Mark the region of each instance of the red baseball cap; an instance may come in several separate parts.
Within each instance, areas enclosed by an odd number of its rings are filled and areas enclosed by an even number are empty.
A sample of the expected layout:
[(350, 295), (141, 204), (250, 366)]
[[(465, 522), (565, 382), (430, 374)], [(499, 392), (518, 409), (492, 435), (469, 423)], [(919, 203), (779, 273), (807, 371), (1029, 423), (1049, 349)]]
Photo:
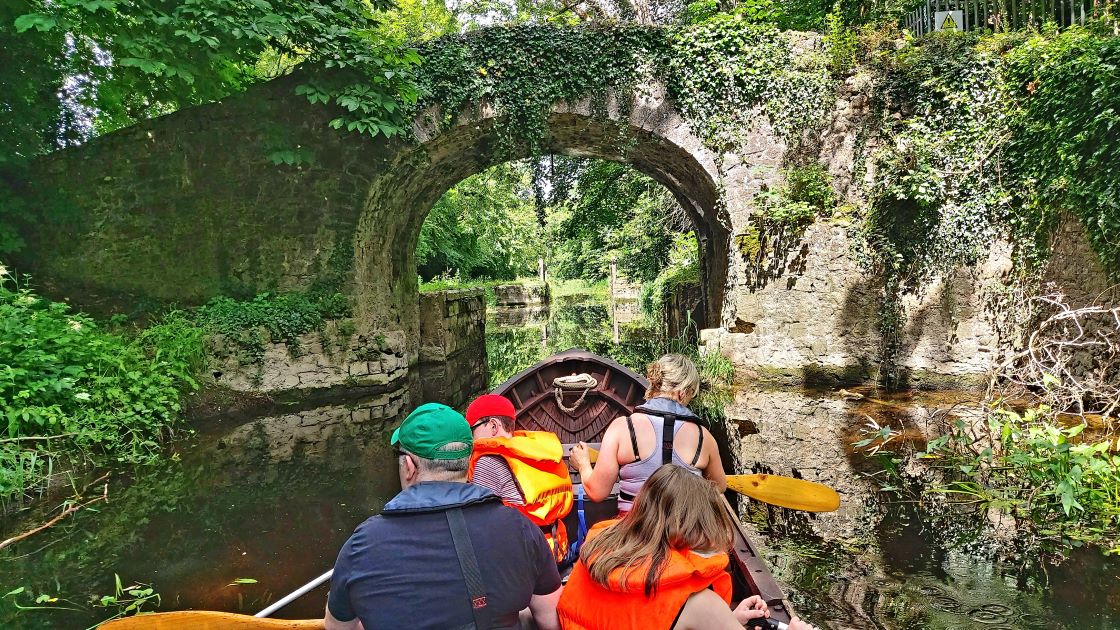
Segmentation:
[(468, 424), (473, 427), (480, 420), (487, 417), (497, 416), (515, 419), (516, 413), (512, 402), (503, 396), (494, 394), (485, 394), (475, 399), (468, 407), (466, 411), (466, 419)]

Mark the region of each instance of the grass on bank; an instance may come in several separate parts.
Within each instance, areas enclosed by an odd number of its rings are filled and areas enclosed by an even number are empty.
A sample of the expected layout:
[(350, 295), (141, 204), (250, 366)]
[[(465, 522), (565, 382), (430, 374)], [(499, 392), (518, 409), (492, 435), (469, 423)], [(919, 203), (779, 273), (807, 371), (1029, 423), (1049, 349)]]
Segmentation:
[[(499, 280), (475, 279), (463, 279), (457, 276), (441, 276), (428, 281), (421, 280), (419, 287), (420, 293), (478, 288), (484, 289), (488, 306), (495, 306), (494, 286), (510, 284), (540, 284), (536, 276)], [(587, 296), (593, 299), (608, 300), (610, 295), (609, 283), (604, 280), (591, 282), (581, 279), (556, 280), (551, 278), (548, 282), (551, 299), (578, 295)]]

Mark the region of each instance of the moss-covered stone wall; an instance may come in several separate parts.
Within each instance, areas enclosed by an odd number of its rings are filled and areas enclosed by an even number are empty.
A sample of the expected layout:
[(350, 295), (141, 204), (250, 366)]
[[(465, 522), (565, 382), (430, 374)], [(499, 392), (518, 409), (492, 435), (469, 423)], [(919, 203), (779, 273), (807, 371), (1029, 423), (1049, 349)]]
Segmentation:
[[(259, 291), (303, 287), (339, 272), (329, 267), (351, 264), (352, 236), (380, 147), (370, 140), (328, 128), (330, 111), (294, 94), (295, 79), (286, 77), (216, 104), (194, 108), (103, 136), (85, 145), (51, 154), (37, 162), (33, 179), (43, 207), (52, 209), (28, 236), (29, 246), (21, 262), (52, 290), (76, 301), (104, 301), (127, 308), (148, 302), (200, 303), (216, 295), (250, 295)], [(294, 153), (302, 158), (296, 166), (273, 163)]]

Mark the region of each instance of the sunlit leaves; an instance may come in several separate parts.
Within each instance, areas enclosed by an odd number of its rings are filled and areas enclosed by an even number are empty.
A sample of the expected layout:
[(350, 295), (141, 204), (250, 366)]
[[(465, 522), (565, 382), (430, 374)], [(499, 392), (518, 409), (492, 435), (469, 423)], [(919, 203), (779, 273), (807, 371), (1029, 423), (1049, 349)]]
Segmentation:
[(17, 32), (21, 33), (33, 28), (39, 31), (49, 31), (58, 24), (58, 20), (51, 16), (41, 13), (31, 13), (22, 15), (15, 20), (14, 25)]
[[(24, 0), (24, 9), (9, 19), (14, 30), (5, 46), (26, 47), (40, 45), (50, 62), (37, 70), (45, 75), (28, 84), (28, 92), (7, 97), (35, 99), (38, 108), (63, 114), (52, 91), (42, 91), (36, 84), (80, 76), (86, 87), (73, 95), (87, 111), (76, 123), (84, 135), (102, 133), (188, 105), (216, 100), (260, 79), (256, 65), (266, 55), (346, 72), (325, 87), (327, 98), (319, 90), (312, 92), (314, 102), (334, 102), (361, 87), (366, 92), (348, 104), (359, 120), (349, 128), (373, 135), (399, 133), (404, 127), (398, 111), (416, 99), (410, 69), (418, 60), (414, 51), (401, 50), (378, 35), (378, 19), (370, 9), (388, 9), (388, 1), (358, 3), (347, 0), (323, 0), (224, 2), (186, 1), (169, 5), (151, 0)], [(15, 118), (6, 133), (42, 133), (57, 122), (24, 116)], [(10, 82), (8, 75), (27, 73), (23, 67), (9, 65), (0, 70), (0, 85)], [(6, 150), (16, 145), (0, 135)], [(36, 150), (52, 149), (50, 140)]]

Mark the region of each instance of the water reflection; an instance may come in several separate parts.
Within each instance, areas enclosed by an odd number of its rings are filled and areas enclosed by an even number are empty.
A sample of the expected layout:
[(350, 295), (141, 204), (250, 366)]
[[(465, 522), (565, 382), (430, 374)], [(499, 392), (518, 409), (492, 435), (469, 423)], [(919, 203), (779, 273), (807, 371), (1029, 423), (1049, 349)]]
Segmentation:
[[(231, 418), (212, 432), (175, 445), (175, 459), (139, 472), (131, 483), (113, 482), (110, 504), (81, 513), (46, 532), (0, 552), (0, 594), (24, 586), (35, 593), (67, 596), (85, 610), (15, 610), (13, 597), (0, 599), (0, 628), (83, 628), (110, 613), (89, 610), (88, 597), (113, 592), (113, 573), (128, 581), (150, 582), (163, 597), (162, 610), (201, 608), (252, 613), (330, 568), (339, 547), (362, 520), (375, 513), (398, 491), (395, 463), (387, 444), (389, 428), (424, 394), (399, 392), (322, 408), (285, 410), (247, 424)], [(843, 498), (840, 511), (819, 516), (744, 503), (742, 514), (773, 571), (800, 612), (821, 627), (895, 629), (924, 628), (1120, 628), (1120, 561), (1085, 549), (1058, 566), (1040, 564), (1029, 552), (1009, 553), (999, 528), (977, 514), (960, 514), (943, 502), (896, 503), (867, 476), (879, 474), (879, 461), (851, 448), (867, 418), (893, 426), (920, 448), (933, 415), (949, 407), (964, 414), (976, 397), (970, 393), (894, 394), (758, 388), (737, 389), (727, 412), (727, 430), (736, 468), (802, 476), (835, 487)], [(642, 319), (622, 325), (622, 344), (612, 344), (608, 305), (578, 298), (555, 302), (551, 311), (494, 312), (486, 334), (492, 385), (554, 352), (578, 345), (637, 369), (656, 356), (661, 344)], [(279, 617), (320, 617), (325, 595), (321, 588), (280, 613)], [(237, 578), (256, 578), (256, 584), (232, 585)], [(26, 523), (6, 523), (7, 531), (26, 529)], [(45, 520), (41, 515), (25, 519), (33, 525)]]
[(553, 354), (576, 347), (609, 357), (638, 370), (657, 357), (662, 345), (655, 327), (643, 317), (636, 301), (619, 301), (616, 311), (620, 329), (620, 342), (616, 345), (612, 339), (611, 311), (608, 303), (578, 295), (556, 298), (550, 307), (514, 309), (489, 309), (487, 326), (487, 355), (491, 386), (496, 386), (515, 374)]
[[(177, 445), (174, 458), (157, 467), (140, 472), (128, 487), (111, 487), (112, 501), (97, 512), (85, 510), (51, 530), (11, 548), (0, 556), (0, 586), (4, 593), (23, 585), (35, 593), (62, 594), (85, 610), (15, 610), (15, 596), (0, 601), (0, 628), (83, 628), (112, 613), (88, 608), (89, 597), (113, 593), (114, 572), (124, 581), (150, 582), (163, 599), (161, 610), (196, 608), (253, 613), (332, 566), (335, 554), (353, 529), (399, 490), (395, 460), (388, 445), (388, 427), (394, 424), (405, 402), (387, 394), (347, 405), (295, 412), (249, 422), (221, 436), (203, 436)], [(313, 593), (282, 612), (281, 617), (321, 617), (325, 593)], [(237, 578), (255, 578), (256, 584), (233, 585)]]
[(839, 511), (816, 515), (750, 504), (742, 512), (759, 541), (777, 579), (786, 586), (794, 607), (817, 623), (828, 621), (831, 627), (899, 629), (918, 628), (1120, 628), (1120, 562), (1095, 550), (1080, 550), (1058, 567), (1047, 565), (1032, 552), (1009, 546), (1010, 533), (993, 516), (926, 497), (920, 505), (900, 500), (897, 494), (881, 493), (871, 476), (882, 473), (877, 459), (850, 447), (869, 417), (881, 426), (889, 424), (918, 449), (930, 433), (934, 415), (948, 411), (965, 416), (975, 409), (976, 395), (966, 392), (888, 394), (875, 392), (845, 393), (823, 390), (738, 390), (728, 411), (728, 425), (739, 470), (761, 470), (819, 481), (836, 489), (843, 499)]

